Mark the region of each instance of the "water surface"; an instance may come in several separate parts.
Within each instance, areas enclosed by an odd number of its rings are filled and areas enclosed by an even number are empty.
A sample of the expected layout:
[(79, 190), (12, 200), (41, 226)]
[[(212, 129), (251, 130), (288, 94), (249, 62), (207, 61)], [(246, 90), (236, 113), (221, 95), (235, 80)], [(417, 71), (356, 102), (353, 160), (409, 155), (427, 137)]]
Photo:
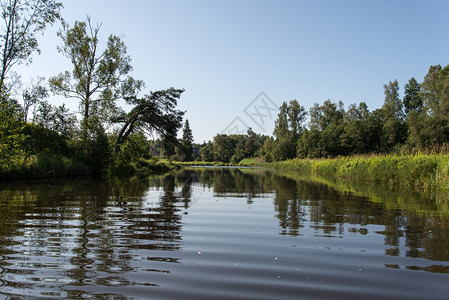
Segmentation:
[(449, 292), (449, 216), (441, 203), (383, 189), (377, 192), (367, 191), (340, 192), (327, 184), (293, 175), (257, 169), (198, 168), (174, 174), (121, 181), (62, 181), (0, 184), (0, 297), (82, 298), (211, 299), (405, 299), (446, 299)]

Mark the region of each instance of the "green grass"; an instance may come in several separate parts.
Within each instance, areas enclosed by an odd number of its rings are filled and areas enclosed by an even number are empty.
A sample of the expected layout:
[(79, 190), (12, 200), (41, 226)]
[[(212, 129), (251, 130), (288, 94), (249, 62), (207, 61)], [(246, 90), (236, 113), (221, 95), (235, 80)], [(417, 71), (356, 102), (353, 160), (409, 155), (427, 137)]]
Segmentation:
[(261, 166), (259, 165), (264, 164), (264, 161), (260, 158), (244, 158), (237, 164), (240, 166)]
[(39, 179), (48, 178), (61, 177), (84, 176), (89, 175), (89, 168), (82, 160), (75, 158), (68, 158), (60, 155), (43, 152), (37, 155), (33, 155), (17, 160), (7, 168), (3, 167), (0, 167), (0, 179), (3, 180)]
[(190, 161), (192, 162), (185, 161), (187, 162), (183, 162), (175, 161), (177, 162), (172, 162), (178, 165), (185, 166), (232, 166), (235, 165), (230, 163), (216, 162), (196, 161)]
[(271, 164), (272, 168), (298, 170), (317, 175), (330, 175), (342, 178), (354, 180), (387, 184), (390, 186), (396, 186), (416, 189), (421, 190), (444, 190), (449, 191), (449, 155), (445, 154), (426, 154), (419, 153), (407, 155), (379, 155), (363, 156), (341, 157), (330, 159), (295, 159)]

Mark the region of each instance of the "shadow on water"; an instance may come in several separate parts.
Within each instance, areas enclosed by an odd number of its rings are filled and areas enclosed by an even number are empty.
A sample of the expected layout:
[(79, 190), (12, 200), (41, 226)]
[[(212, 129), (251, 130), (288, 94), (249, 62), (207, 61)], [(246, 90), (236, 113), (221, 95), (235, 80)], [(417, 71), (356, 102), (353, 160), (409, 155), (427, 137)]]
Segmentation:
[(419, 198), (416, 194), (393, 191), (381, 187), (353, 184), (307, 177), (293, 172), (288, 173), (261, 169), (196, 168), (162, 176), (153, 176), (145, 179), (114, 180), (106, 182), (82, 181), (56, 181), (0, 184), (0, 293), (10, 295), (75, 298), (91, 296), (120, 297), (136, 287), (155, 288), (165, 283), (162, 274), (171, 274), (173, 264), (182, 265), (183, 234), (184, 218), (206, 191), (211, 191), (214, 198), (242, 198), (250, 206), (257, 199), (272, 199), (274, 216), (277, 220), (279, 236), (298, 237), (312, 232), (314, 237), (341, 238), (346, 234), (365, 235), (383, 235), (385, 256), (419, 258), (426, 259), (427, 264), (411, 264), (404, 266), (385, 264), (386, 268), (400, 268), (437, 273), (449, 273), (449, 214), (444, 203), (436, 199)]

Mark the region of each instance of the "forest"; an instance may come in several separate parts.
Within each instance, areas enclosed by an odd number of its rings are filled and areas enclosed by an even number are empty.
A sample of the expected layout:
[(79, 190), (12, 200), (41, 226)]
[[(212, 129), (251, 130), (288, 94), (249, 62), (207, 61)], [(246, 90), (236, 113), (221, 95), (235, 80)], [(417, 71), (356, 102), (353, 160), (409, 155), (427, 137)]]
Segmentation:
[[(198, 162), (238, 164), (245, 159), (255, 159), (259, 162), (271, 163), (292, 159), (327, 158), (371, 154), (411, 153), (431, 151), (440, 153), (446, 150), (449, 142), (449, 66), (432, 65), (421, 82), (412, 77), (404, 86), (404, 95), (400, 96), (400, 87), (397, 80), (391, 81), (383, 86), (385, 96), (383, 106), (370, 112), (365, 102), (346, 105), (341, 101), (325, 100), (322, 104), (316, 103), (307, 111), (298, 100), (284, 101), (280, 107), (272, 136), (257, 134), (250, 127), (246, 134), (238, 135), (217, 134), (212, 140), (201, 144), (195, 143), (189, 122), (176, 106), (184, 90), (171, 87), (164, 90), (145, 92), (145, 82), (131, 76), (132, 67), (126, 44), (117, 36), (112, 34), (106, 39), (104, 49), (100, 50), (100, 26), (89, 18), (68, 25), (61, 16), (62, 4), (54, 0), (37, 1), (10, 0), (1, 2), (3, 24), (0, 39), (1, 74), (0, 79), (0, 179), (39, 178), (54, 176), (125, 176), (168, 171), (179, 167), (178, 162)], [(62, 24), (58, 34), (62, 45), (58, 47), (59, 53), (72, 63), (72, 70), (64, 70), (48, 79), (38, 78), (30, 83), (22, 83), (20, 77), (13, 70), (15, 65), (32, 63), (32, 55), (39, 52), (38, 37), (47, 27), (58, 23)], [(79, 102), (79, 113), (73, 113), (65, 105), (55, 106), (48, 102), (49, 93)], [(126, 110), (118, 104), (123, 99), (130, 108)]]
[(366, 154), (376, 154), (430, 152), (440, 152), (445, 150), (449, 141), (449, 66), (444, 67), (431, 65), (423, 81), (419, 83), (413, 76), (404, 86), (404, 94), (401, 98), (398, 80), (391, 81), (383, 86), (385, 97), (383, 107), (370, 111), (365, 102), (350, 104), (346, 109), (342, 100), (337, 103), (327, 100), (320, 104), (316, 103), (307, 112), (297, 99), (283, 102), (276, 120), (273, 137), (257, 135), (250, 128), (246, 135), (216, 135), (213, 140), (200, 148), (199, 159), (206, 161), (217, 161), (237, 163), (244, 158), (258, 157), (267, 162), (273, 162), (296, 158), (327, 158)]

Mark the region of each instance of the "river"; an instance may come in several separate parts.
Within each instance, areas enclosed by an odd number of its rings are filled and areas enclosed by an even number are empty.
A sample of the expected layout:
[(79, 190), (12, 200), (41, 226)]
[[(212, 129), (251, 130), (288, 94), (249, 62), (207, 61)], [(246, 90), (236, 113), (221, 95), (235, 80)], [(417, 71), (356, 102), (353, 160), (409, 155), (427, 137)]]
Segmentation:
[(102, 181), (82, 180), (58, 180), (0, 184), (0, 298), (29, 298), (173, 299), (446, 299), (449, 294), (449, 215), (445, 202), (440, 199), (422, 199), (417, 195), (391, 191), (381, 187), (361, 186), (343, 188), (341, 183), (304, 177), (294, 173), (246, 168), (191, 168), (178, 173), (139, 179)]

